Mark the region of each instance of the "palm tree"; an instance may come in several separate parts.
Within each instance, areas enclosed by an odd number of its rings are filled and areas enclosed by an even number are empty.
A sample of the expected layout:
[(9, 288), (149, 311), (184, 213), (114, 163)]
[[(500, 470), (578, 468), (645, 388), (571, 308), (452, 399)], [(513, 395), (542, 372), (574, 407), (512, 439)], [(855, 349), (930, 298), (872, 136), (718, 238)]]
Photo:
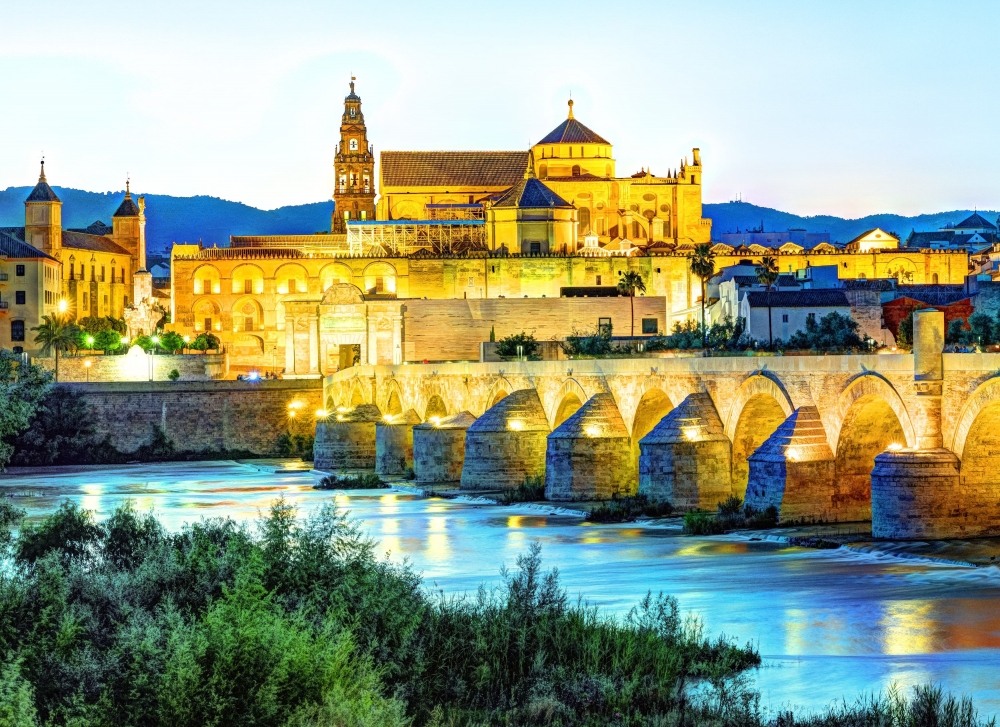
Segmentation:
[(75, 350), (78, 345), (80, 330), (76, 324), (72, 322), (66, 317), (54, 314), (42, 316), (43, 323), (30, 329), (37, 332), (34, 342), (41, 344), (41, 351), (43, 355), (47, 355), (54, 350), (55, 356), (55, 380), (58, 381), (59, 351)]
[(690, 257), (690, 271), (699, 278), (701, 282), (702, 334), (702, 347), (706, 349), (706, 326), (705, 315), (706, 293), (706, 281), (715, 274), (715, 254), (710, 243), (695, 244), (694, 250)]
[(772, 286), (777, 282), (779, 275), (779, 271), (777, 262), (773, 256), (764, 256), (756, 267), (756, 276), (759, 282), (766, 287), (769, 325), (769, 345), (773, 343), (773, 339), (771, 317), (770, 291)]
[(634, 336), (634, 300), (635, 292), (645, 293), (646, 289), (642, 276), (637, 271), (627, 271), (621, 277), (617, 286), (619, 292), (624, 295), (630, 297), (631, 317), (631, 335)]

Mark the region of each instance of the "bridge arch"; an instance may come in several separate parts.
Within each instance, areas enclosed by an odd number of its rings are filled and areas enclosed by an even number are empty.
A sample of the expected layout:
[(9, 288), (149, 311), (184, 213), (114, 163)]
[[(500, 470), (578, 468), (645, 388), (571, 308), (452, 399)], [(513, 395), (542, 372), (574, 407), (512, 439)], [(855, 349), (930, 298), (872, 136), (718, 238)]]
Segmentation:
[(991, 417), (995, 406), (1000, 400), (1000, 374), (990, 378), (980, 384), (968, 398), (962, 408), (954, 434), (952, 438), (951, 449), (962, 461), (962, 468), (965, 469), (966, 450), (970, 445), (970, 434), (981, 436), (979, 432), (973, 430), (981, 416)]
[(755, 373), (743, 381), (734, 397), (726, 419), (725, 432), (732, 443), (732, 474), (733, 492), (742, 498), (746, 491), (749, 475), (749, 457), (777, 428), (794, 410), (790, 397), (782, 385), (768, 374)]
[(395, 415), (402, 414), (404, 410), (402, 404), (403, 396), (398, 382), (394, 378), (388, 382), (385, 408), (382, 410), (389, 415)]
[(630, 430), (634, 446), (638, 447), (638, 441), (652, 430), (659, 422), (665, 416), (674, 408), (674, 404), (670, 397), (659, 387), (654, 384), (650, 383), (645, 389), (638, 403), (632, 419), (632, 424)]
[(488, 410), (498, 403), (500, 400), (509, 395), (515, 390), (511, 384), (504, 376), (500, 376), (491, 386), (486, 396), (483, 411)]
[(581, 385), (575, 379), (569, 378), (562, 385), (552, 399), (549, 408), (549, 420), (550, 426), (553, 431), (576, 412), (589, 398)]
[(355, 378), (352, 382), (349, 393), (347, 406), (352, 408), (357, 406), (366, 404), (371, 402), (368, 401), (370, 393), (359, 378)]
[(836, 439), (835, 456), (835, 469), (839, 502), (846, 512), (856, 513), (850, 517), (865, 518), (870, 517), (871, 489), (871, 477), (875, 456), (884, 451), (891, 445), (915, 446), (915, 435), (905, 405), (892, 385), (876, 373), (865, 373), (854, 378), (840, 395), (838, 402), (840, 426)]
[(443, 398), (438, 394), (433, 394), (428, 398), (424, 414), (424, 421), (427, 421), (434, 417), (444, 418), (448, 416), (448, 408)]

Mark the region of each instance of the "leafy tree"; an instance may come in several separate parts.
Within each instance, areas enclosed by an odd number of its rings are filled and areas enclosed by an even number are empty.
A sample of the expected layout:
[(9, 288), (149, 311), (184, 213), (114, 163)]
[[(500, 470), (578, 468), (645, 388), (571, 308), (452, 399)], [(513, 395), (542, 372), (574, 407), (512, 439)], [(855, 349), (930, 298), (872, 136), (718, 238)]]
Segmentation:
[(497, 343), (496, 350), (496, 354), (502, 358), (512, 358), (518, 356), (518, 345), (522, 350), (522, 355), (529, 360), (535, 360), (537, 354), (538, 344), (533, 335), (522, 331), (521, 333), (509, 335), (500, 339)]
[(209, 332), (203, 332), (196, 337), (194, 341), (190, 344), (189, 348), (202, 351), (209, 350), (218, 350), (220, 343), (219, 338)]
[(4, 469), (10, 460), (14, 450), (11, 440), (28, 428), (38, 406), (50, 388), (50, 375), (40, 366), (33, 364), (27, 364), (17, 355), (8, 350), (0, 349), (0, 470)]
[(646, 287), (640, 272), (630, 270), (623, 273), (618, 282), (617, 287), (620, 294), (628, 296), (630, 300), (631, 326), (631, 335), (634, 336), (634, 297), (636, 292), (645, 293)]
[(969, 334), (970, 341), (983, 346), (992, 345), (998, 342), (998, 331), (993, 319), (989, 316), (983, 313), (974, 313), (968, 318)]
[(764, 256), (755, 269), (756, 276), (759, 282), (765, 286), (767, 299), (769, 330), (769, 343), (773, 344), (772, 317), (771, 313), (770, 292), (772, 287), (777, 281), (779, 277), (779, 271), (777, 262), (775, 258), (771, 256)]
[(575, 332), (566, 338), (562, 346), (564, 353), (570, 356), (605, 356), (615, 352), (615, 348), (612, 344), (611, 339), (612, 332), (609, 327), (598, 326), (593, 333)]
[(171, 381), (176, 381), (180, 378), (180, 374), (178, 369), (172, 369), (169, 373), (167, 378)]
[[(715, 272), (715, 254), (710, 243), (703, 243), (695, 246), (690, 259), (690, 271), (700, 279), (701, 285), (702, 331), (704, 332), (706, 325), (705, 311), (706, 307), (706, 282)], [(703, 334), (703, 349), (706, 344)]]
[(153, 350), (158, 345), (153, 342), (151, 337), (146, 335), (139, 335), (132, 341), (132, 345), (138, 346), (147, 353)]
[(28, 427), (12, 440), (14, 451), (12, 463), (23, 466), (44, 466), (58, 464), (80, 464), (92, 461), (92, 455), (97, 448), (92, 413), (85, 396), (81, 393), (63, 385), (50, 388), (35, 410)]
[(181, 335), (172, 331), (160, 333), (158, 346), (169, 353), (171, 353), (180, 350), (184, 347), (184, 342)]
[(868, 352), (874, 349), (875, 342), (861, 336), (859, 324), (848, 315), (833, 312), (821, 318), (818, 322), (813, 318), (807, 319), (805, 330), (796, 331), (788, 340), (787, 347), (793, 349), (807, 349), (819, 352)]
[(94, 347), (99, 350), (102, 350), (108, 353), (118, 350), (122, 348), (122, 335), (118, 332), (110, 328), (98, 332), (94, 337)]
[(966, 322), (961, 319), (954, 319), (949, 324), (946, 333), (946, 344), (965, 344), (970, 342), (970, 336), (966, 326)]
[(79, 334), (79, 328), (65, 316), (55, 314), (51, 315), (43, 315), (41, 324), (31, 329), (37, 333), (34, 342), (41, 344), (41, 353), (46, 356), (54, 350), (55, 356), (55, 380), (58, 381), (59, 352), (74, 351), (78, 348)]
[(88, 316), (81, 319), (78, 324), (81, 329), (90, 334), (96, 337), (98, 333), (105, 331), (113, 331), (123, 335), (127, 330), (127, 326), (124, 320), (110, 316), (100, 317)]

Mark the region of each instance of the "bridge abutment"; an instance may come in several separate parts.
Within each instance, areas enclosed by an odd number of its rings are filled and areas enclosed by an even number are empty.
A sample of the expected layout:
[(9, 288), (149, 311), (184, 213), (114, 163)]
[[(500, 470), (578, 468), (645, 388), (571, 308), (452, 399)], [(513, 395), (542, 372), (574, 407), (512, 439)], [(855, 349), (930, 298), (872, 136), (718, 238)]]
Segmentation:
[(630, 435), (611, 393), (598, 393), (593, 396), (578, 410), (547, 437), (545, 499), (558, 501), (581, 500), (600, 500), (634, 494), (637, 488), (635, 459), (631, 446)]
[(348, 411), (341, 412), (317, 423), (314, 445), (314, 466), (316, 470), (327, 471), (362, 469), (374, 469), (376, 462), (376, 422), (383, 420), (377, 405), (361, 404)]
[(731, 462), (732, 446), (724, 431), (724, 425), (709, 395), (705, 393), (689, 394), (680, 405), (668, 414), (640, 441), (639, 474), (638, 493), (647, 495), (651, 500), (668, 502), (677, 509), (693, 509), (714, 510), (718, 504), (732, 495)]
[(959, 489), (960, 463), (957, 456), (949, 450), (941, 448), (887, 452), (877, 455), (872, 475), (872, 535), (876, 538), (905, 540), (968, 537), (981, 534), (975, 527), (970, 527), (968, 513), (963, 503)]
[(413, 459), (413, 427), (421, 422), (420, 418), (412, 408), (406, 412), (386, 418), (376, 424), (376, 449), (375, 472), (379, 475), (401, 475), (414, 466)]
[(461, 488), (471, 490), (514, 489), (529, 479), (542, 479), (545, 475), (547, 440), (550, 428), (536, 389), (522, 389), (507, 395), (489, 409), (467, 429), (465, 444), (465, 463), (461, 476)]
[(466, 410), (435, 422), (426, 422), (413, 427), (413, 452), (416, 481), (423, 484), (460, 482), (465, 458), (465, 442), (467, 429), (476, 421), (476, 417)]

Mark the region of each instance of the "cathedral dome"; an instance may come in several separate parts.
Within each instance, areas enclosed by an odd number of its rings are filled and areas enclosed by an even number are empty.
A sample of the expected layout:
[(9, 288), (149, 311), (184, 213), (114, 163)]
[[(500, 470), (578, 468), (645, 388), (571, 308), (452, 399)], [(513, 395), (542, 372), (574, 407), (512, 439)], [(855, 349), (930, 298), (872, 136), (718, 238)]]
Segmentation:
[(569, 100), (569, 117), (536, 144), (598, 144), (611, 145), (608, 141), (575, 119), (573, 113), (573, 101)]

